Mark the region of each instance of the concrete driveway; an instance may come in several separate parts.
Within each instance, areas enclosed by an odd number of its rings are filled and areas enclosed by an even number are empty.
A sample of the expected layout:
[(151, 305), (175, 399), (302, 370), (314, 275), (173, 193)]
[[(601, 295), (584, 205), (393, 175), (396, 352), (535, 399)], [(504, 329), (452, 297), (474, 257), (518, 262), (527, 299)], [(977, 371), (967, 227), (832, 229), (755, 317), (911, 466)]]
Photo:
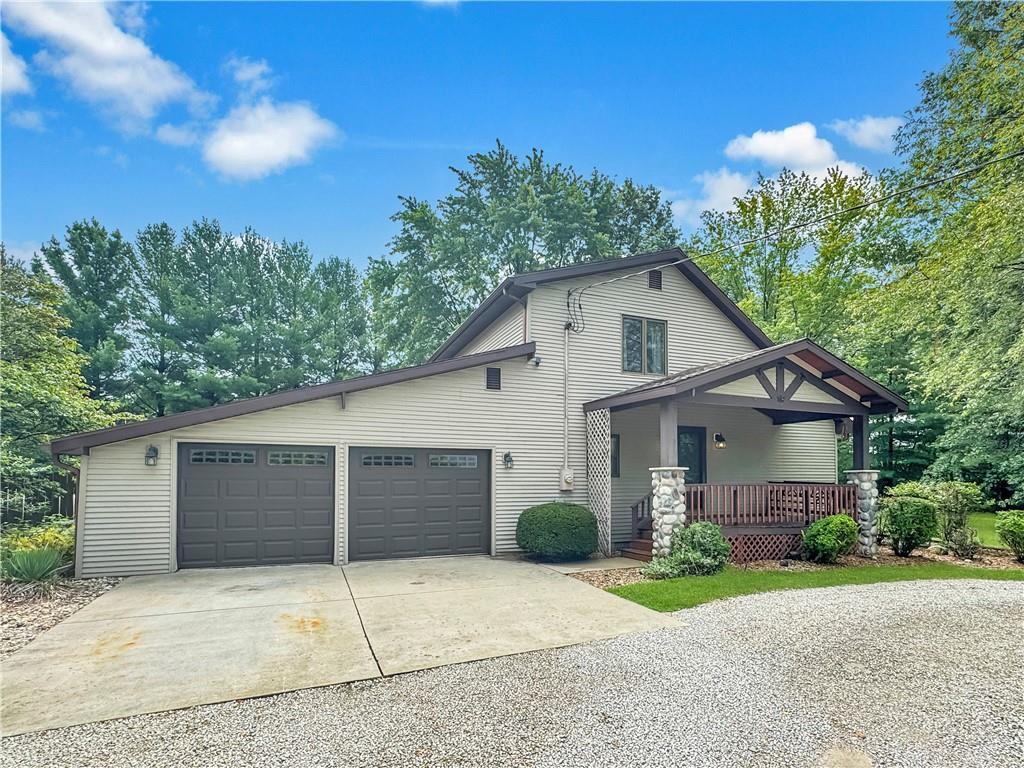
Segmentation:
[(174, 574), (131, 578), (29, 644), (3, 664), (0, 722), (5, 735), (327, 685), (572, 644), (677, 624), (678, 620), (648, 610), (539, 565), (480, 556), (352, 564), (348, 566), (295, 566), (183, 571)]

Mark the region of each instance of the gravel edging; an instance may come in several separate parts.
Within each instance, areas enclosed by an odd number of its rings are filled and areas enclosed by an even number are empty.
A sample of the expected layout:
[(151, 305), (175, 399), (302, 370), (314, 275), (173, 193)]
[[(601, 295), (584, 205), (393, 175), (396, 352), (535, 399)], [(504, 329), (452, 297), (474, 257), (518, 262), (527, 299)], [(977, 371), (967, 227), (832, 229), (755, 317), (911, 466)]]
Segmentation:
[(120, 766), (156, 768), (194, 764), (208, 768), (252, 766), (530, 766), (558, 768), (633, 766), (947, 766), (961, 768), (1017, 768), (1024, 753), (1024, 649), (1019, 641), (1024, 620), (1024, 591), (1019, 583), (963, 580), (903, 582), (764, 593), (710, 603), (677, 613), (681, 626), (587, 644), (436, 669), (389, 678), (82, 726), (5, 740), (1, 768)]
[(18, 589), (8, 585), (0, 585), (0, 659), (11, 655), (29, 643), (38, 635), (57, 624), (121, 582), (120, 578), (99, 578), (95, 579), (62, 579), (56, 582), (48, 593), (40, 596), (22, 597)]

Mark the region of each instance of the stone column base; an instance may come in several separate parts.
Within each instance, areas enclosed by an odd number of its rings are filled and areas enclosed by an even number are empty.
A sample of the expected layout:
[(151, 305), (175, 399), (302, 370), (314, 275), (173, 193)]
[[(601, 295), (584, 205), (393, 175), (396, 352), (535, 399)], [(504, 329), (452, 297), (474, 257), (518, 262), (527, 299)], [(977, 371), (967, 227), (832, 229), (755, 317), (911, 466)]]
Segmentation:
[(878, 550), (877, 539), (879, 531), (878, 510), (878, 497), (877, 480), (880, 473), (875, 470), (851, 470), (846, 472), (849, 482), (856, 486), (856, 519), (859, 529), (858, 540), (855, 549), (857, 555), (869, 558), (876, 558)]
[(688, 467), (650, 467), (652, 478), (652, 536), (653, 542), (652, 555), (658, 557), (668, 555), (670, 551), (672, 534), (685, 523), (686, 515), (685, 493), (685, 472)]

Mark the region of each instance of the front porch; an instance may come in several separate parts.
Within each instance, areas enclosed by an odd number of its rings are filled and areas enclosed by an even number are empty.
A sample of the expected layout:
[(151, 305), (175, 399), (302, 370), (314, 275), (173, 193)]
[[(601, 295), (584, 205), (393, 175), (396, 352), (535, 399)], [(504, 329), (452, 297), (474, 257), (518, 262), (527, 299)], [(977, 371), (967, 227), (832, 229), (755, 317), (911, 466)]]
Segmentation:
[[(784, 558), (798, 550), (803, 530), (816, 520), (838, 514), (846, 514), (856, 519), (856, 488), (853, 484), (821, 483), (798, 483), (730, 484), (685, 484), (682, 494), (688, 523), (709, 522), (721, 527), (723, 535), (732, 547), (730, 558), (734, 564)], [(621, 548), (621, 554), (625, 557), (646, 562), (650, 560), (653, 546), (653, 492), (630, 506), (632, 539)]]
[[(699, 366), (587, 404), (589, 494), (602, 536), (602, 550), (645, 561), (666, 548), (674, 528), (701, 520), (719, 525), (732, 545), (733, 562), (783, 558), (798, 548), (803, 530), (816, 520), (836, 514), (851, 515), (862, 528), (858, 551), (870, 556), (874, 546), (876, 496), (875, 474), (869, 470), (868, 416), (904, 409), (907, 403), (809, 341), (781, 345), (710, 366)], [(854, 464), (849, 483), (838, 482), (836, 434), (852, 435)]]

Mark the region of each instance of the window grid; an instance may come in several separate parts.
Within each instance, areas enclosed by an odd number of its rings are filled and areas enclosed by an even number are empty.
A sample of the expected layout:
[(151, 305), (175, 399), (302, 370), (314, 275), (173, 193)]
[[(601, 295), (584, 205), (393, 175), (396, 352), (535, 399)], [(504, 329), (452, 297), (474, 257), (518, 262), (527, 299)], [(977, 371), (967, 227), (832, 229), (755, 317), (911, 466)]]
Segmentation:
[(328, 452), (324, 451), (269, 451), (267, 461), (268, 465), (295, 466), (326, 466), (328, 463)]
[(362, 457), (361, 464), (365, 467), (412, 467), (415, 465), (414, 456), (409, 454), (367, 454)]
[(243, 450), (215, 449), (191, 449), (189, 455), (190, 464), (255, 464), (255, 451)]
[(428, 460), (429, 467), (478, 468), (478, 456), (469, 454), (430, 454)]

